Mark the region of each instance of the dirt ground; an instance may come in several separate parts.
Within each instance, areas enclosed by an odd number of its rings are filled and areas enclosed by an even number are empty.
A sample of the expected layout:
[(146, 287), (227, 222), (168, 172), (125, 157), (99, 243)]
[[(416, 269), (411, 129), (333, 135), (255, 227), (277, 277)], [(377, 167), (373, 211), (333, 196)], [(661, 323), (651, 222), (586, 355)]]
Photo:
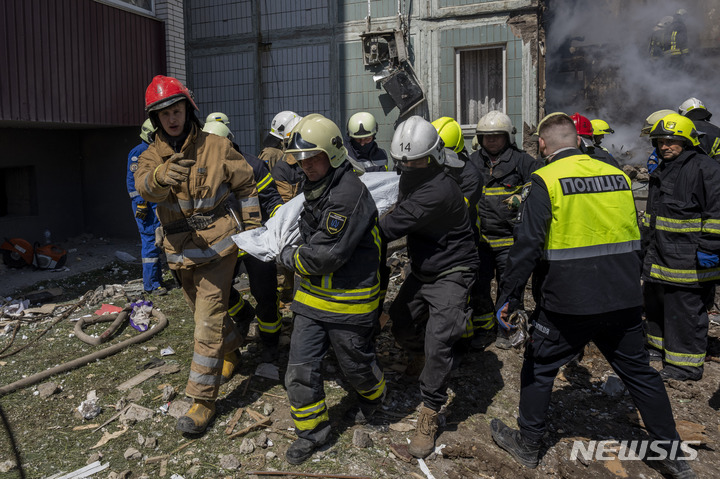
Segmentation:
[[(267, 379), (258, 374), (259, 358), (256, 332), (253, 328), (237, 375), (221, 388), (217, 416), (206, 433), (198, 437), (185, 436), (174, 430), (177, 415), (188, 406), (182, 395), (192, 357), (193, 319), (177, 287), (166, 296), (152, 299), (171, 324), (152, 338), (106, 358), (0, 396), (0, 403), (13, 433), (0, 427), (0, 478), (20, 477), (14, 462), (12, 443), (16, 442), (26, 477), (44, 478), (75, 471), (97, 461), (107, 468), (91, 477), (102, 478), (222, 478), (263, 477), (255, 472), (291, 471), (300, 478), (304, 474), (339, 474), (353, 477), (428, 478), (416, 460), (404, 458), (403, 449), (415, 426), (421, 399), (416, 381), (403, 374), (408, 357), (397, 347), (386, 326), (377, 341), (377, 351), (387, 377), (388, 393), (383, 410), (368, 425), (354, 426), (343, 415), (354, 403), (331, 351), (324, 362), (325, 389), (334, 431), (331, 442), (300, 467), (285, 463), (283, 454), (294, 438), (288, 403), (282, 382), (292, 324), (289, 312), (284, 308), (283, 342), (278, 379)], [(579, 364), (564, 368), (555, 383), (540, 467), (526, 470), (493, 443), (488, 429), (491, 418), (500, 418), (513, 427), (517, 413), (521, 352), (492, 347), (468, 354), (449, 382), (450, 398), (443, 412), (444, 424), (436, 444), (444, 449), (424, 460), (429, 474), (438, 479), (483, 478), (663, 478), (645, 462), (622, 460), (571, 460), (572, 440), (638, 440), (647, 437), (628, 395), (609, 396), (602, 388), (612, 370), (592, 344)], [(85, 345), (73, 335), (74, 319), (92, 313), (104, 303), (124, 306), (129, 299), (127, 295), (94, 297), (94, 304), (80, 299), (84, 292), (105, 284), (136, 285), (141, 271), (111, 258), (120, 245), (111, 243), (97, 269), (59, 281), (45, 276), (42, 287), (64, 286), (63, 306), (51, 314), (17, 322), (2, 317), (0, 324), (0, 385), (6, 385), (107, 346)], [(710, 327), (709, 358), (702, 381), (685, 384), (671, 382), (666, 385), (683, 438), (702, 441), (692, 466), (700, 478), (719, 476), (720, 455), (716, 450), (720, 435), (720, 326), (714, 323)], [(92, 390), (102, 411), (95, 417), (85, 420), (77, 410)], [(117, 388), (126, 381), (163, 363), (164, 370), (124, 391)], [(147, 419), (129, 417), (122, 411), (132, 403), (151, 411)], [(134, 336), (137, 332), (126, 326), (111, 338), (110, 345)], [(270, 419), (257, 428), (258, 413)], [(62, 311), (75, 304), (77, 308), (61, 319)], [(163, 396), (169, 387), (178, 395), (172, 399)], [(106, 325), (87, 328), (97, 336)], [(248, 295), (243, 277), (236, 287)], [(390, 300), (398, 285), (394, 280), (389, 293)], [(161, 355), (169, 346), (174, 351), (170, 356)], [(38, 287), (29, 284), (15, 294)], [(247, 411), (232, 425), (240, 410)]]

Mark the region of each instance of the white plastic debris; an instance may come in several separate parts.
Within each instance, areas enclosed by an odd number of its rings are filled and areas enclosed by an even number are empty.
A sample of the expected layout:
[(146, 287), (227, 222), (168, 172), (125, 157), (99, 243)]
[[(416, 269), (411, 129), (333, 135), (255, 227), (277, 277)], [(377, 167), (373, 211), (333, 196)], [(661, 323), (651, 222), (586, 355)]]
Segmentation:
[(23, 311), (29, 308), (30, 304), (30, 300), (13, 300), (8, 303), (10, 304), (3, 305), (0, 309), (0, 316), (4, 315), (12, 317), (18, 317), (23, 315)]
[(80, 404), (77, 409), (80, 413), (84, 419), (88, 420), (93, 418), (100, 414), (102, 410), (98, 403), (98, 399), (95, 390), (91, 390), (87, 395), (87, 399)]
[(173, 348), (169, 346), (166, 348), (162, 349), (160, 353), (162, 357), (163, 356), (167, 356), (175, 354), (175, 352)]

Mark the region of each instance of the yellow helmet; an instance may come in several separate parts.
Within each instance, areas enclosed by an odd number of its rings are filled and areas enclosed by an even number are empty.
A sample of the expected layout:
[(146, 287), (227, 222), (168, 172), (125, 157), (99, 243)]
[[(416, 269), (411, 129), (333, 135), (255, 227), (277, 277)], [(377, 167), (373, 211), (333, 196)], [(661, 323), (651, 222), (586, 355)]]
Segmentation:
[(140, 138), (145, 142), (149, 144), (153, 142), (154, 138), (154, 133), (156, 129), (153, 125), (151, 120), (149, 118), (144, 121), (141, 127)]
[(448, 117), (441, 117), (432, 122), (440, 137), (443, 141), (446, 148), (451, 148), (456, 154), (464, 150), (464, 140), (460, 124), (452, 118)]
[(590, 120), (593, 128), (593, 136), (602, 136), (606, 134), (613, 134), (614, 131), (609, 125), (606, 121), (599, 119)]
[(316, 155), (321, 152), (326, 153), (333, 168), (339, 167), (347, 157), (347, 151), (343, 143), (341, 131), (334, 122), (319, 114), (311, 114), (301, 119), (291, 132), (288, 146), (285, 152), (286, 155), (292, 154), (296, 160), (301, 161)]
[(698, 134), (692, 121), (686, 117), (676, 113), (672, 113), (667, 115), (655, 123), (650, 132), (650, 138), (657, 149), (657, 139), (665, 139), (684, 140), (693, 146), (699, 146)]

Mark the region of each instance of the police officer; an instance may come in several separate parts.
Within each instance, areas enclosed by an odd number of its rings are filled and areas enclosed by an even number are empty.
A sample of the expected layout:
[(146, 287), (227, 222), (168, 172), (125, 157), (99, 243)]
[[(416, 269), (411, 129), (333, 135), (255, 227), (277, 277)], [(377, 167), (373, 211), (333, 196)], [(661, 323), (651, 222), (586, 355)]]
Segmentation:
[[(257, 303), (257, 309), (253, 308), (234, 287), (230, 289), (229, 314), (241, 332), (246, 333), (257, 312), (259, 334), (264, 347), (261, 353), (261, 362), (272, 362), (277, 359), (282, 317), (279, 311), (279, 302), (277, 286), (277, 269), (274, 263), (260, 261), (240, 249), (234, 275), (238, 275), (241, 266), (244, 265), (247, 272), (251, 292)], [(265, 223), (283, 203), (278, 191), (265, 163), (256, 157), (243, 152), (233, 143), (235, 150), (240, 152), (252, 168), (258, 192), (261, 212), (261, 224)], [(233, 135), (226, 124), (217, 121), (204, 124), (203, 131), (232, 139)], [(235, 361), (239, 362), (238, 352), (234, 352)], [(223, 380), (227, 381), (231, 378), (223, 376)]]
[[(533, 314), (534, 331), (526, 348), (521, 377), (518, 430), (508, 427), (499, 419), (491, 420), (491, 431), (494, 441), (524, 466), (534, 468), (538, 464), (541, 439), (546, 431), (545, 419), (555, 378), (559, 369), (579, 353), (589, 341), (593, 341), (625, 384), (642, 417), (652, 440), (667, 441), (662, 447), (677, 448), (680, 439), (676, 431), (669, 400), (660, 376), (650, 365), (643, 345), (642, 314), (642, 299), (638, 275), (640, 271), (640, 235), (629, 178), (622, 171), (579, 152), (573, 120), (562, 112), (546, 116), (538, 127), (540, 153), (546, 158), (547, 166), (535, 171), (507, 263), (507, 269), (500, 285), (498, 319), (502, 327), (510, 329), (509, 314), (521, 306), (526, 283), (531, 274), (537, 277), (539, 292), (537, 307)], [(675, 477), (695, 477), (685, 461), (672, 458), (662, 462)]]
[(385, 393), (385, 378), (376, 357), (373, 340), (373, 328), (379, 301), (380, 238), (377, 223), (377, 208), (368, 190), (352, 171), (339, 129), (332, 121), (318, 114), (312, 114), (303, 118), (293, 131), (287, 151), (299, 161), (306, 178), (303, 187), (305, 202), (299, 225), (301, 240), (299, 246), (286, 246), (277, 258), (286, 267), (297, 272), (301, 278), (292, 306), (294, 325), (285, 382), (298, 438), (286, 451), (286, 460), (292, 464), (300, 464), (309, 458), (317, 448), (328, 440), (331, 430), (321, 374), (321, 362), (331, 345), (341, 369), (352, 387), (356, 390), (360, 405), (355, 416), (359, 423), (365, 421), (381, 403)]
[(581, 142), (580, 147), (581, 152), (593, 158), (614, 166), (619, 169), (620, 168), (619, 164), (609, 152), (603, 148), (596, 147), (593, 140), (594, 133), (592, 124), (588, 118), (576, 112), (571, 117), (576, 127), (576, 130)]
[(707, 109), (702, 101), (696, 98), (689, 98), (682, 103), (678, 109), (678, 113), (690, 119), (694, 124), (699, 135), (700, 146), (707, 155), (720, 161), (720, 128), (713, 124), (709, 121), (712, 115)]
[(263, 148), (258, 157), (267, 164), (269, 170), (271, 171), (277, 162), (283, 158), (286, 144), (294, 127), (303, 117), (292, 111), (281, 111), (272, 119), (270, 131), (263, 142)]
[(361, 166), (365, 172), (388, 171), (388, 158), (385, 150), (380, 148), (375, 140), (378, 130), (377, 122), (375, 118), (371, 113), (365, 112), (360, 112), (352, 115), (347, 122), (347, 134), (350, 140), (346, 142), (346, 146), (350, 160)]
[(543, 165), (516, 146), (515, 139), (516, 130), (508, 116), (499, 111), (491, 111), (480, 119), (476, 128), (476, 135), (480, 148), (470, 156), (470, 160), (482, 174), (482, 194), (478, 203), (478, 217), (480, 236), (479, 250), (480, 266), (478, 285), (473, 293), (473, 323), (474, 333), (473, 346), (481, 349), (495, 341), (496, 346), (503, 349), (508, 349), (512, 346), (503, 331), (498, 330), (494, 315), (495, 307), (491, 293), (491, 282), (494, 277), (499, 284), (504, 272), (508, 251), (513, 242), (513, 230), (523, 187), (529, 183), (531, 173)]
[(161, 248), (155, 245), (155, 231), (160, 225), (155, 213), (156, 204), (144, 200), (136, 190), (135, 185), (134, 173), (138, 167), (138, 158), (148, 147), (153, 140), (155, 128), (148, 118), (141, 127), (140, 137), (142, 142), (131, 150), (128, 156), (128, 165), (126, 179), (127, 190), (131, 199), (135, 218), (141, 238), (141, 250), (143, 277), (143, 286), (146, 294), (152, 294), (163, 295), (167, 294), (167, 290), (162, 283), (162, 270), (160, 260)]
[(226, 139), (201, 131), (199, 122), (195, 115), (197, 108), (189, 90), (176, 78), (157, 75), (146, 90), (146, 110), (156, 129), (155, 142), (140, 156), (135, 174), (135, 185), (144, 199), (158, 203), (156, 211), (164, 232), (162, 242), (169, 266), (178, 279), (187, 302), (195, 316), (194, 353), (185, 394), (194, 399), (190, 410), (178, 420), (177, 429), (186, 433), (202, 433), (215, 415), (215, 404), (224, 369), (234, 369), (232, 353), (242, 344), (242, 338), (228, 315), (229, 291), (237, 256), (237, 247), (230, 236), (238, 231), (237, 216), (244, 229), (252, 229), (260, 225), (260, 214), (256, 187), (251, 167)]
[(720, 165), (699, 150), (698, 135), (692, 120), (673, 112), (656, 123), (650, 133), (650, 138), (662, 161), (650, 176), (647, 207), (643, 222), (644, 258), (643, 273), (648, 345), (652, 356), (663, 360), (664, 367), (660, 374), (664, 379), (687, 380), (699, 380), (702, 376), (707, 342), (708, 324), (707, 305), (712, 304), (713, 282), (720, 280)]
[(475, 280), (479, 261), (463, 195), (456, 181), (445, 173), (445, 165), (461, 166), (456, 158), (448, 157), (442, 141), (432, 124), (418, 116), (412, 116), (397, 127), (391, 143), (391, 154), (401, 170), (398, 199), (393, 209), (381, 218), (380, 226), (385, 240), (390, 241), (406, 236), (412, 273), (406, 278), (389, 310), (392, 321), (392, 333), (409, 355), (425, 355), (425, 363), (419, 378), (420, 388), (423, 404), (420, 409), (417, 427), (407, 449), (413, 456), (422, 458), (433, 452), (438, 425), (438, 413), (448, 397), (446, 383), (453, 364), (453, 346), (464, 334), (472, 313), (468, 303), (469, 292)]

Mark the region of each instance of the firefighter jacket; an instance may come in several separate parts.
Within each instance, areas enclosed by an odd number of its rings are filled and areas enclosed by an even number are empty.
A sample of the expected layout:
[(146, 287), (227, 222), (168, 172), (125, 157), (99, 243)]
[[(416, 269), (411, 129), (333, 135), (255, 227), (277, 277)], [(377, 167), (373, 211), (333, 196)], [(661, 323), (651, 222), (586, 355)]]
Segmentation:
[(407, 246), (411, 264), (412, 273), (423, 282), (432, 282), (439, 277), (458, 271), (476, 271), (479, 266), (479, 259), (468, 217), (467, 207), (459, 186), (456, 181), (445, 173), (442, 168), (435, 166), (409, 171), (403, 171), (400, 177), (398, 200), (393, 209), (380, 219), (380, 227), (385, 240), (393, 241), (407, 235)]
[(466, 163), (462, 168), (456, 168), (446, 167), (446, 173), (456, 180), (462, 191), (468, 210), (469, 219), (473, 234), (477, 244), (480, 239), (477, 218), (478, 203), (482, 193), (482, 179), (480, 173), (472, 162), (471, 163), (464, 151), (457, 154), (460, 159)]
[(698, 133), (702, 133), (699, 138), (700, 146), (706, 154), (712, 158), (720, 159), (720, 128), (717, 126), (705, 120), (692, 120)]
[(345, 146), (351, 159), (361, 166), (365, 172), (369, 172), (388, 171), (388, 157), (386, 151), (379, 147), (374, 139), (369, 143), (361, 146), (351, 139), (345, 141)]
[(480, 199), (478, 203), (478, 227), (481, 237), (480, 241), (486, 243), (493, 249), (510, 247), (513, 243), (513, 228), (516, 222), (517, 211), (510, 209), (502, 202), (511, 196), (522, 192), (524, 186), (529, 185), (531, 174), (543, 165), (531, 156), (523, 151), (510, 147), (500, 154), (497, 160), (494, 164), (483, 148), (476, 151), (470, 156), (470, 160), (480, 172), (482, 177), (482, 190)]
[(252, 168), (258, 194), (261, 214), (262, 224), (264, 224), (269, 218), (273, 216), (277, 209), (284, 204), (283, 198), (279, 194), (275, 180), (270, 173), (266, 164), (257, 157), (243, 152), (236, 148)]
[(297, 272), (301, 278), (291, 308), (293, 312), (321, 321), (367, 326), (372, 326), (377, 314), (380, 290), (379, 270), (381, 245), (377, 221), (378, 214), (375, 203), (366, 187), (353, 172), (351, 164), (346, 160), (338, 168), (332, 169), (325, 178), (315, 182), (306, 181), (303, 190), (305, 201), (299, 224), (301, 243), (290, 256), (286, 256), (287, 246), (281, 254), (283, 265)]
[(245, 229), (251, 229), (260, 225), (260, 213), (256, 186), (251, 168), (239, 152), (234, 150), (229, 140), (200, 130), (197, 124), (193, 124), (187, 138), (179, 151), (187, 159), (197, 160), (191, 168), (188, 181), (176, 186), (160, 186), (154, 178), (156, 169), (172, 156), (175, 152), (165, 138), (163, 131), (158, 131), (153, 144), (140, 156), (135, 176), (136, 188), (143, 198), (158, 204), (156, 212), (165, 232), (162, 242), (169, 266), (174, 269), (179, 269), (205, 263), (232, 254), (237, 254), (237, 248), (230, 236), (238, 232), (237, 223), (226, 207), (228, 199)]
[(269, 134), (263, 142), (263, 148), (258, 157), (267, 164), (269, 170), (272, 171), (275, 164), (282, 160), (284, 154), (283, 141)]
[(276, 183), (278, 191), (285, 203), (289, 202), (293, 198), (297, 195), (300, 190), (303, 181), (305, 177), (300, 165), (293, 156), (289, 154), (275, 164), (271, 171), (272, 176)]
[(516, 242), (510, 250), (504, 275), (500, 285), (497, 304), (502, 305), (509, 300), (511, 310), (522, 306), (525, 287), (531, 273), (539, 286), (539, 297), (534, 298), (542, 308), (561, 314), (582, 315), (598, 314), (642, 305), (640, 281), (640, 237), (634, 201), (629, 178), (620, 170), (581, 153), (578, 149), (571, 148), (557, 154), (552, 162), (533, 173), (529, 195), (524, 203), (520, 222), (516, 229)]
[(671, 161), (663, 160), (650, 176), (647, 205), (642, 224), (644, 249), (643, 280), (697, 288), (701, 283), (720, 280), (720, 267), (710, 268), (700, 268), (697, 258), (697, 251), (713, 254), (720, 254), (720, 164), (696, 150), (685, 150), (679, 157)]
[(595, 159), (603, 162), (620, 169), (620, 166), (616, 159), (605, 149), (599, 146), (593, 144), (592, 140), (587, 139), (583, 138), (581, 142), (580, 149), (581, 152)]

